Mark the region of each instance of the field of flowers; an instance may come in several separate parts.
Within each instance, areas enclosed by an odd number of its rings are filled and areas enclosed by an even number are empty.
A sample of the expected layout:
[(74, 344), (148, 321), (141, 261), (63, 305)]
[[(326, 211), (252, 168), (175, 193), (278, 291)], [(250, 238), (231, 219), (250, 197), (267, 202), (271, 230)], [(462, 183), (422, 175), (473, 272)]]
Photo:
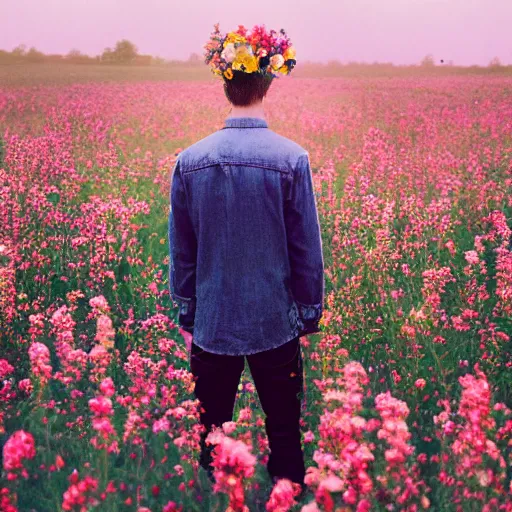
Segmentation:
[(299, 504), (289, 481), (282, 480), (273, 490), (265, 469), (268, 452), (263, 415), (248, 370), (242, 378), (234, 420), (215, 435), (215, 485), (198, 466), (200, 424), (184, 339), (176, 324), (177, 310), (169, 297), (167, 230), (170, 176), (176, 152), (221, 127), (229, 109), (219, 84), (213, 81), (67, 84), (0, 88), (0, 506), (1, 512), (105, 511), (109, 512), (276, 511), (512, 511), (512, 78), (467, 76), (369, 79), (287, 78), (273, 84), (266, 106), (269, 127), (303, 145), (310, 153), (323, 231), (326, 272), (326, 302), (321, 334), (302, 339), (306, 378), (302, 426), (309, 491)]

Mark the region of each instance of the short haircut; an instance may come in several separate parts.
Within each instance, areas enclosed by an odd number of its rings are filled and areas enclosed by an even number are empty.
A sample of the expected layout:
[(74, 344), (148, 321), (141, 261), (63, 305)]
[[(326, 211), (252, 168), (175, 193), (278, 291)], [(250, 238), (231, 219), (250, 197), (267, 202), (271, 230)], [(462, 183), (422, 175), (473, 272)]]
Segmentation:
[(274, 77), (270, 74), (264, 75), (260, 73), (248, 73), (238, 70), (233, 70), (233, 76), (230, 80), (224, 77), (224, 91), (228, 100), (235, 106), (248, 106), (262, 100), (267, 93)]

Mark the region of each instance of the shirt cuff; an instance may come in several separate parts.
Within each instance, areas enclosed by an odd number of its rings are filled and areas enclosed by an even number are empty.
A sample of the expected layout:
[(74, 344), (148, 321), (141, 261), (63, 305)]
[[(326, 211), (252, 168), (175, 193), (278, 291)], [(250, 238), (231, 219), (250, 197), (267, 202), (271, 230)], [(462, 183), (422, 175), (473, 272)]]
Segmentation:
[(322, 315), (323, 311), (323, 307), (321, 303), (312, 305), (307, 305), (296, 301), (298, 306), (300, 319), (302, 320), (305, 325), (308, 324), (318, 323)]
[(186, 298), (175, 296), (175, 300), (178, 302), (179, 308), (178, 318), (178, 322), (181, 328), (191, 334), (193, 334), (194, 323), (195, 319), (196, 307), (196, 298)]

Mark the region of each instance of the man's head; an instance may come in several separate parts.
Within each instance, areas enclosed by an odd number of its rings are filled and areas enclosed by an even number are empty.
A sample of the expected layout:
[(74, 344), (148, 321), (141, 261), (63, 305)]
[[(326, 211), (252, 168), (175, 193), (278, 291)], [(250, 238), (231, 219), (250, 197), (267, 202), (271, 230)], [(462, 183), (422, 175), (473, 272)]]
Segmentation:
[(232, 79), (224, 78), (224, 91), (227, 98), (230, 103), (235, 106), (246, 107), (262, 101), (268, 91), (274, 77), (270, 74), (264, 75), (260, 73), (247, 73), (242, 71), (234, 70)]

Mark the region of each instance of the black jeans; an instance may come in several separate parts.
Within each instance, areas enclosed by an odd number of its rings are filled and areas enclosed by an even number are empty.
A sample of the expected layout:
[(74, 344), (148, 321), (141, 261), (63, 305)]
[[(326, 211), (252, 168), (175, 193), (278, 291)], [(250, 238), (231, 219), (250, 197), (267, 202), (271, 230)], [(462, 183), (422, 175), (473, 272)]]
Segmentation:
[(205, 411), (200, 413), (200, 421), (207, 428), (201, 439), (201, 466), (208, 470), (212, 460), (211, 453), (214, 447), (205, 443), (205, 439), (212, 426), (221, 426), (225, 422), (233, 420), (233, 412), (240, 378), (244, 368), (244, 358), (247, 357), (248, 363), (263, 410), (266, 416), (265, 423), (270, 452), (267, 468), (270, 477), (288, 478), (292, 481), (303, 484), (305, 473), (304, 457), (301, 444), (300, 417), (304, 374), (300, 338), (296, 337), (278, 348), (246, 356), (234, 356), (214, 354), (206, 351), (192, 343), (190, 358), (191, 371), (196, 381), (195, 388), (195, 395)]

